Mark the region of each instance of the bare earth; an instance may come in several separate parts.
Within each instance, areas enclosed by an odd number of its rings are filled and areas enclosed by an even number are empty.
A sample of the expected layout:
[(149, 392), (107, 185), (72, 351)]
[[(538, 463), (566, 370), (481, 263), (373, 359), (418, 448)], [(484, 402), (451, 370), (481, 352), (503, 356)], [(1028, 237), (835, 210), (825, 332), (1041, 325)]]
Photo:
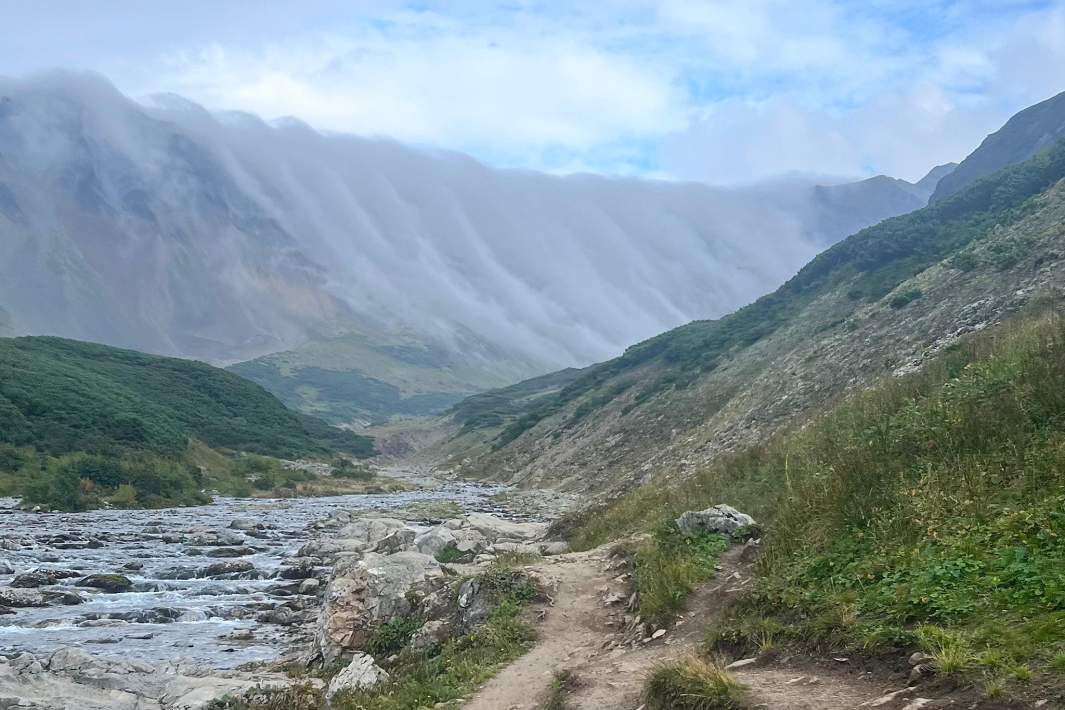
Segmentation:
[[(624, 620), (629, 585), (621, 575), (625, 570), (612, 565), (604, 549), (549, 558), (531, 568), (554, 586), (553, 603), (541, 610), (538, 645), (483, 686), (464, 706), (467, 710), (536, 710), (544, 700), (556, 671), (570, 670), (579, 682), (569, 701), (574, 710), (637, 710), (641, 707), (640, 694), (644, 674), (656, 664), (697, 649), (707, 629), (750, 580), (747, 566), (739, 561), (739, 547), (725, 554), (717, 577), (691, 596), (685, 616), (661, 638), (649, 641), (631, 637)], [(776, 710), (847, 710), (863, 707), (876, 707), (888, 710), (941, 707), (897, 683), (846, 669), (844, 661), (839, 670), (819, 668), (815, 671), (780, 662), (769, 664), (758, 663), (735, 670), (735, 675), (749, 687), (754, 707)], [(885, 698), (889, 693), (904, 690), (894, 698)]]

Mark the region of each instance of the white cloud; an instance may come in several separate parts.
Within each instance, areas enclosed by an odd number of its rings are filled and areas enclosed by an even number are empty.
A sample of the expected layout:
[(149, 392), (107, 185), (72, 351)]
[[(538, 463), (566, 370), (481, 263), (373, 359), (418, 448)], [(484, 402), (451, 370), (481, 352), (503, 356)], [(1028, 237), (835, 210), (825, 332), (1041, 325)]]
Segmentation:
[(685, 96), (675, 88), (670, 71), (564, 37), (528, 36), (512, 31), (463, 31), (458, 34), (439, 34), (436, 20), (422, 20), (400, 32), (364, 28), (358, 35), (316, 35), (259, 50), (235, 49), (218, 46), (170, 57), (164, 84), (218, 109), (235, 107), (269, 117), (293, 114), (321, 129), (367, 135), (385, 135), (405, 141), (476, 151), (489, 149), (505, 156), (527, 158), (529, 150), (590, 151), (615, 142), (661, 135), (685, 125)]

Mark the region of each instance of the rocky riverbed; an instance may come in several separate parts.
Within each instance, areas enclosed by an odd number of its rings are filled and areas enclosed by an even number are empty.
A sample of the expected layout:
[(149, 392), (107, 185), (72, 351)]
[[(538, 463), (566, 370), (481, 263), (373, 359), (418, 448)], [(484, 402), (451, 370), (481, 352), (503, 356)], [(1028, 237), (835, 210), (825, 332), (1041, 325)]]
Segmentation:
[[(19, 511), (11, 500), (0, 503), (0, 707), (66, 708), (65, 696), (84, 697), (76, 707), (194, 708), (219, 694), (282, 682), (284, 678), (247, 669), (262, 668), (289, 655), (306, 655), (322, 645), (323, 596), (334, 577), (333, 564), (365, 556), (452, 545), (444, 520), (472, 512), (493, 512), (515, 518), (492, 501), (499, 487), (449, 481), (433, 488), (395, 494), (278, 500), (218, 499), (209, 506), (151, 511), (103, 510), (77, 514), (47, 514)], [(360, 543), (350, 536), (363, 519), (386, 516), (396, 521), (383, 537), (379, 526)], [(456, 532), (475, 541), (467, 552), (480, 554), (489, 540), (465, 523), (451, 523)]]

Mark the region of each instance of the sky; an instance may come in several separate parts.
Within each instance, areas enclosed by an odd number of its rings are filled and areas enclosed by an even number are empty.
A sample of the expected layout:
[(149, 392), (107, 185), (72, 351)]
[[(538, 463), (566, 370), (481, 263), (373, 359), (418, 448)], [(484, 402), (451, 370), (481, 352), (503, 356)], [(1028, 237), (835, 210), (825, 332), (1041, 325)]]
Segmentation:
[(184, 0), (180, 3), (58, 0), (0, 0), (0, 18), (7, 30), (0, 51), (0, 75), (22, 76), (51, 67), (99, 72), (134, 98), (177, 92), (216, 111), (246, 111), (270, 119), (296, 117), (322, 131), (389, 137), (414, 145), (465, 152), (495, 167), (631, 175), (732, 185), (792, 174), (854, 177), (879, 173), (915, 180), (936, 164), (961, 159), (1016, 111), (1065, 90), (1065, 0), (598, 0), (594, 3), (352, 0), (309, 0), (267, 3), (238, 0)]

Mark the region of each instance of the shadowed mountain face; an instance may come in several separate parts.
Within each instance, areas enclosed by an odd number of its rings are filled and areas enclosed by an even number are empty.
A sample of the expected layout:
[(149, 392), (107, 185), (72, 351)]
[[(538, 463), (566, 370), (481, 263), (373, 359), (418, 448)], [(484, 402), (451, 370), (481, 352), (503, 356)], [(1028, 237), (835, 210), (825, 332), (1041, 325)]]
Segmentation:
[(527, 172), (493, 170), (461, 155), (415, 150), (386, 141), (323, 135), (293, 121), (272, 125), (245, 115), (213, 115), (182, 99), (164, 96), (148, 107), (129, 101), (100, 78), (56, 73), (27, 80), (0, 80), (0, 306), (8, 315), (11, 334), (52, 334), (219, 362), (234, 362), (286, 350), (292, 353), (255, 370), (290, 403), (321, 412), (320, 386), (299, 380), (304, 368), (317, 383), (336, 380), (331, 373), (355, 372), (354, 389), (368, 378), (393, 389), (371, 393), (369, 410), (406, 411), (403, 400), (426, 394), (434, 410), (465, 394), (541, 372), (613, 356), (632, 343), (689, 320), (722, 315), (780, 284), (813, 255), (857, 227), (921, 205), (910, 184), (878, 178), (855, 187), (803, 188), (787, 200), (775, 200), (763, 191), (586, 176), (559, 177)]

